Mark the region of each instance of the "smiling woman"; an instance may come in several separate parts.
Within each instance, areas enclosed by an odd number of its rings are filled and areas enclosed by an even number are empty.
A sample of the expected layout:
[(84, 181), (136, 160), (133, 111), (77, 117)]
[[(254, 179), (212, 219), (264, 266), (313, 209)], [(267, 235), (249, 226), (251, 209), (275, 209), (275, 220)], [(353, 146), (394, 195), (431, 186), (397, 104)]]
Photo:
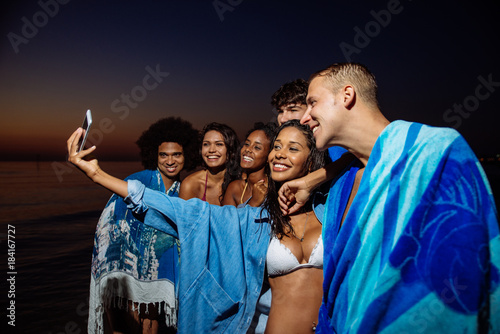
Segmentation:
[(288, 216), (282, 214), (278, 202), (278, 190), (283, 182), (299, 178), (324, 166), (327, 159), (326, 152), (320, 152), (316, 149), (314, 137), (308, 127), (300, 124), (298, 120), (292, 120), (285, 123), (279, 128), (268, 158), (272, 177), (263, 206), (268, 213), (271, 224), (271, 241), (268, 248), (266, 259), (267, 269), (272, 296), (271, 305), (265, 333), (313, 333), (318, 322), (318, 311), (322, 301), (323, 263), (323, 246), (321, 234), (322, 225), (313, 207), (312, 202), (308, 202), (303, 209), (296, 213)]
[(206, 125), (201, 133), (201, 155), (203, 162), (205, 168), (186, 177), (182, 184), (179, 195), (182, 199), (198, 198), (211, 204), (222, 205), (225, 192), (230, 182), (238, 178), (239, 174), (238, 156), (237, 151), (239, 144), (235, 131), (227, 125), (213, 122)]
[(76, 153), (76, 143), (81, 135), (81, 131), (75, 132), (68, 141), (69, 159), (95, 182), (124, 197), (129, 208), (136, 214), (145, 215), (145, 224), (178, 237), (182, 246), (179, 280), (179, 312), (178, 333), (213, 333), (217, 332), (244, 333), (254, 325), (252, 321), (264, 279), (266, 263), (268, 271), (272, 297), (266, 333), (313, 333), (318, 322), (318, 312), (322, 299), (323, 265), (322, 226), (318, 218), (323, 218), (323, 197), (317, 195), (315, 204), (309, 203), (302, 210), (283, 219), (278, 202), (277, 190), (282, 182), (289, 181), (322, 167), (325, 161), (325, 152), (316, 151), (314, 138), (308, 127), (294, 120), (281, 125), (273, 145), (273, 151), (270, 155), (270, 163), (279, 166), (271, 169), (270, 185), (263, 208), (212, 205), (203, 201), (187, 201), (165, 195), (147, 188), (136, 180), (126, 182), (111, 176), (100, 169), (96, 159), (84, 160), (85, 156), (94, 151), (95, 147)]
[(243, 206), (247, 204), (253, 206), (257, 206), (261, 205), (267, 190), (269, 172), (268, 157), (270, 150), (270, 146), (275, 134), (276, 128), (276, 123), (267, 123), (257, 122), (254, 126), (248, 133), (240, 151), (240, 166), (242, 170), (243, 177), (230, 183), (224, 195), (223, 205)]

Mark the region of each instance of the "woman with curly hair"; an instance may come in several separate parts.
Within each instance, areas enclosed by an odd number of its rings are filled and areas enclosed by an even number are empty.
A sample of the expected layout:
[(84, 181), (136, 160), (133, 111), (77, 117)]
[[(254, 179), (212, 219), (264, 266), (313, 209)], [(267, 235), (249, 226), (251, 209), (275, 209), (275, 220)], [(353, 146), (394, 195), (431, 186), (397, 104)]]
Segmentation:
[(254, 126), (247, 134), (240, 150), (240, 166), (242, 171), (243, 177), (230, 183), (224, 195), (223, 205), (233, 205), (239, 207), (247, 205), (256, 206), (260, 206), (267, 191), (268, 178), (269, 174), (269, 166), (267, 162), (267, 158), (270, 151), (270, 146), (275, 134), (275, 131), (277, 127), (275, 123), (268, 123), (256, 122)]
[(319, 152), (316, 148), (314, 137), (310, 129), (295, 119), (282, 125), (272, 143), (268, 160), (270, 171), (269, 187), (263, 207), (246, 206), (238, 209), (230, 205), (223, 206), (211, 205), (202, 201), (184, 201), (147, 189), (137, 181), (124, 182), (102, 171), (96, 159), (88, 161), (82, 158), (94, 151), (95, 147), (77, 153), (77, 144), (82, 132), (81, 128), (74, 133), (67, 142), (70, 161), (95, 182), (122, 196), (134, 212), (146, 214), (145, 224), (178, 236), (182, 245), (179, 291), (179, 333), (244, 333), (253, 326), (252, 320), (256, 314), (256, 304), (261, 293), (266, 267), (272, 294), (272, 299), (266, 333), (313, 333), (318, 322), (318, 311), (322, 301), (323, 263), (322, 225), (319, 219), (323, 218), (325, 196), (315, 196), (315, 204), (307, 203), (301, 211), (283, 217), (278, 201), (278, 188), (285, 182), (299, 178), (322, 167), (326, 158), (325, 152)]
[(179, 197), (185, 199), (198, 198), (211, 204), (220, 205), (222, 204), (225, 192), (230, 182), (239, 177), (239, 166), (238, 151), (239, 141), (234, 130), (227, 125), (214, 122), (206, 125), (201, 133), (201, 155), (203, 162), (204, 169), (187, 176), (183, 182), (180, 190)]
[[(90, 333), (114, 332), (129, 333), (175, 333), (177, 325), (177, 307), (176, 286), (178, 282), (179, 264), (179, 240), (172, 236), (142, 224), (144, 216), (130, 212), (120, 196), (113, 195), (107, 204), (98, 222), (94, 243), (91, 280), (88, 331)], [(198, 158), (198, 133), (189, 122), (175, 117), (162, 118), (150, 126), (137, 141), (144, 170), (128, 176), (126, 180), (138, 180), (150, 189), (156, 190), (177, 198), (180, 186), (180, 173), (184, 170), (191, 170), (196, 166)]]

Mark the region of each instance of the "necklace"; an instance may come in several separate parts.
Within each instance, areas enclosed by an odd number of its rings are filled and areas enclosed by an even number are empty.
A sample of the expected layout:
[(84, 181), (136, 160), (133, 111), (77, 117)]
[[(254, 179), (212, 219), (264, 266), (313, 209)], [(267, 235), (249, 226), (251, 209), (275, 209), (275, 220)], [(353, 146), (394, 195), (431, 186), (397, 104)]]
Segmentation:
[(306, 218), (304, 226), (304, 230), (301, 238), (297, 237), (294, 231), (293, 231), (292, 235), (296, 238), (301, 242), (303, 242), (305, 234), (307, 224), (308, 216), (308, 212), (306, 212)]
[(245, 180), (245, 184), (242, 195), (241, 196), (240, 200), (240, 204), (243, 204), (243, 200), (248, 184), (248, 180)]

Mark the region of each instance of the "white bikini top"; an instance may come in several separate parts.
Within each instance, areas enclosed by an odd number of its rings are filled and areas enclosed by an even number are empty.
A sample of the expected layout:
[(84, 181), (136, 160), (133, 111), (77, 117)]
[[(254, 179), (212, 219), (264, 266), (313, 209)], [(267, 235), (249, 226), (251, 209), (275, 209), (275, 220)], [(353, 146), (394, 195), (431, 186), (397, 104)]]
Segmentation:
[(266, 260), (268, 274), (270, 277), (284, 275), (299, 269), (311, 267), (323, 269), (323, 245), (321, 233), (317, 242), (311, 253), (308, 263), (300, 264), (294, 254), (274, 236), (272, 237), (268, 248)]

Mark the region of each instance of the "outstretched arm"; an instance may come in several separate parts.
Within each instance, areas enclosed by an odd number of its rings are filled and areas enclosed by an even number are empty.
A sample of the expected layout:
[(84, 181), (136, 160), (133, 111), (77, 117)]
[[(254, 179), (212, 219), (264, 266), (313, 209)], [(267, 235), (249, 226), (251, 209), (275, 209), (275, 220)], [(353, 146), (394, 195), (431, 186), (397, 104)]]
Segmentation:
[(298, 211), (308, 200), (313, 191), (322, 184), (333, 179), (346, 167), (350, 164), (355, 157), (350, 153), (345, 153), (337, 160), (320, 169), (310, 173), (304, 177), (287, 182), (282, 185), (278, 193), (279, 203), (282, 211), (284, 215), (292, 214)]
[(83, 132), (83, 128), (78, 128), (70, 137), (67, 141), (68, 157), (68, 161), (70, 162), (78, 168), (84, 173), (94, 182), (117, 194), (122, 197), (126, 197), (128, 195), (127, 182), (112, 176), (103, 171), (98, 164), (97, 159), (89, 156), (96, 149), (96, 145), (88, 149), (78, 152), (78, 144)]

